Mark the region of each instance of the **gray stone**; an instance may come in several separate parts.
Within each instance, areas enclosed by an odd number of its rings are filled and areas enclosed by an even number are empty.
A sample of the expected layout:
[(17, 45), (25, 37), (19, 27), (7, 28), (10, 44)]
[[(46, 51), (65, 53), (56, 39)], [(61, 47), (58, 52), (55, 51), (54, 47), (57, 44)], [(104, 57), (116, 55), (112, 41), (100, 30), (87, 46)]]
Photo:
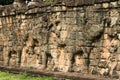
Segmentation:
[(66, 17), (69, 18), (76, 18), (76, 12), (66, 12)]
[(68, 34), (70, 35), (69, 39), (74, 40), (76, 39), (76, 32), (72, 32)]
[(66, 22), (65, 20), (66, 24), (77, 24), (77, 22), (76, 18), (66, 18)]
[(77, 34), (76, 32), (76, 38), (79, 40), (83, 40), (84, 38), (82, 37), (84, 37), (82, 32), (78, 32)]
[(90, 60), (90, 66), (97, 66), (98, 64), (98, 60), (94, 59), (96, 60)]
[(66, 45), (70, 46), (74, 46), (75, 44), (75, 40), (67, 39), (65, 41)]
[(66, 46), (65, 49), (67, 53), (74, 53), (75, 51), (75, 50), (74, 46)]
[(9, 41), (8, 44), (8, 46), (12, 47), (14, 45), (14, 41)]

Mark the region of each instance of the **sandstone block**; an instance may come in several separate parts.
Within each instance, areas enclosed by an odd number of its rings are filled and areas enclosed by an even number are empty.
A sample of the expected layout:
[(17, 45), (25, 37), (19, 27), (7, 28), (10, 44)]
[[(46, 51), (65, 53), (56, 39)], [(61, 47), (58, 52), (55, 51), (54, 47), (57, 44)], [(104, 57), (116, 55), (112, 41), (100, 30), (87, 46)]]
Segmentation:
[(77, 24), (77, 22), (76, 18), (66, 18), (66, 22), (65, 20), (66, 24)]
[(66, 46), (65, 48), (66, 52), (70, 53), (74, 53), (75, 51), (75, 50), (74, 46)]
[(76, 32), (76, 39), (80, 40), (84, 39), (82, 38), (84, 37), (82, 32), (78, 32), (77, 34)]
[(76, 32), (70, 32), (69, 35), (70, 35), (69, 39), (74, 40), (76, 39)]
[(66, 12), (66, 17), (69, 18), (76, 18), (76, 12)]
[(62, 10), (60, 6), (58, 6), (53, 8), (55, 9), (53, 10), (57, 11), (61, 11)]
[(108, 8), (109, 6), (109, 4), (107, 3), (103, 3), (102, 6), (104, 8)]
[(67, 7), (66, 6), (62, 6), (62, 10), (65, 11), (67, 10)]
[(95, 60), (90, 60), (90, 66), (97, 66), (98, 62), (98, 60), (94, 59)]
[(68, 32), (66, 31), (61, 31), (60, 33), (60, 37), (62, 41), (65, 41), (66, 37), (67, 39)]
[(102, 60), (103, 59), (108, 59), (110, 57), (110, 53), (108, 52), (102, 52), (100, 56)]
[(119, 61), (116, 67), (116, 71), (120, 71), (120, 63)]
[(95, 53), (90, 53), (90, 59), (95, 60), (93, 59), (98, 59), (99, 58), (99, 54)]
[(118, 7), (117, 2), (111, 2), (110, 5), (112, 7), (117, 7), (117, 5)]
[(1, 18), (0, 17), (0, 27), (2, 24)]
[(75, 40), (67, 39), (65, 41), (66, 45), (70, 46), (74, 46), (75, 44)]
[(67, 29), (67, 25), (65, 24), (61, 24), (61, 30), (63, 30), (63, 31)]
[(98, 63), (98, 67), (103, 68), (107, 68), (108, 66), (108, 65), (107, 61), (103, 60), (102, 60)]

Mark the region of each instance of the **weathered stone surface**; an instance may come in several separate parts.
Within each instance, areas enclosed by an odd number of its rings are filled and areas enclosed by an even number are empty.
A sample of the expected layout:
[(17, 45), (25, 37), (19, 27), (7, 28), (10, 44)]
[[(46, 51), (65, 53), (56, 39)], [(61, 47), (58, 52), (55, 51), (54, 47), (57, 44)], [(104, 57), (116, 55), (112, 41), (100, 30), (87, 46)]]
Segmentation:
[[(112, 76), (116, 73), (119, 74), (120, 68), (120, 26), (119, 22), (120, 18), (119, 12), (119, 6), (117, 2), (109, 2), (109, 0), (104, 3), (97, 1), (95, 3), (99, 3), (100, 4), (95, 4), (89, 0), (88, 3), (75, 3), (75, 6), (73, 0), (72, 1), (71, 5), (68, 5), (68, 3), (61, 2), (47, 5), (43, 4), (37, 0), (34, 0), (30, 1), (26, 6), (23, 1), (17, 0), (16, 0), (11, 7), (6, 7), (6, 5), (3, 11), (1, 9), (0, 20), (0, 64), (5, 65), (7, 65), (13, 67), (19, 67), (34, 68), (43, 70), (54, 71), (59, 71), (66, 72), (71, 71), (84, 73), (89, 72), (93, 74), (99, 74), (105, 76)], [(12, 15), (8, 13), (15, 12), (16, 14)], [(81, 4), (83, 4), (87, 6), (77, 6)], [(88, 7), (87, 4), (90, 2), (90, 4)]]

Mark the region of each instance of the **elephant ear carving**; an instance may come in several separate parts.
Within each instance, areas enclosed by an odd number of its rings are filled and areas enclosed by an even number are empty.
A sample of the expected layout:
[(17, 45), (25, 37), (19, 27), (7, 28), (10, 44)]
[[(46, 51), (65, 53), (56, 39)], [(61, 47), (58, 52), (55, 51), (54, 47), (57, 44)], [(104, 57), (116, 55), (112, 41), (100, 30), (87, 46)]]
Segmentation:
[(88, 29), (85, 30), (83, 34), (85, 35), (83, 36), (87, 39), (85, 40), (92, 40), (96, 38), (96, 37), (101, 35), (101, 34), (104, 30), (103, 31), (104, 27), (103, 26), (97, 25), (91, 25), (93, 26), (88, 26)]

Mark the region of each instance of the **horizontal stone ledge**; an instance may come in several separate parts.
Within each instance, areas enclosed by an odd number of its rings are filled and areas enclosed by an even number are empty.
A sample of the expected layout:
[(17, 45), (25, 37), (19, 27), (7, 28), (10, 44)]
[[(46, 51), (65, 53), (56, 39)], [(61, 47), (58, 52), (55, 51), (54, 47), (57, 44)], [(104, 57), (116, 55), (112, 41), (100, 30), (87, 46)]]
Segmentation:
[(91, 75), (86, 73), (83, 73), (69, 72), (64, 73), (66, 72), (55, 72), (47, 71), (43, 70), (45, 71), (41, 70), (32, 69), (22, 68), (12, 68), (4, 66), (0, 66), (0, 71), (5, 71), (16, 74), (24, 73), (24, 72), (28, 74), (30, 76), (34, 76), (38, 77), (36, 76), (40, 77), (38, 76), (43, 77), (41, 76), (46, 77), (44, 76), (49, 77), (57, 78), (57, 80), (61, 79), (65, 79), (80, 80), (113, 80), (109, 78), (105, 78), (100, 76)]
[[(42, 6), (28, 6), (26, 5), (17, 9), (17, 8), (12, 5), (2, 6), (0, 6), (0, 10), (1, 12), (0, 16), (6, 16), (20, 14), (20, 13), (27, 14), (42, 13), (56, 12), (69, 11), (82, 11), (81, 8), (85, 6), (95, 6), (93, 5), (81, 5), (83, 6), (77, 5), (78, 6), (74, 5), (72, 5), (70, 6), (66, 4), (68, 3), (64, 4), (55, 3), (52, 5), (53, 4), (48, 5), (44, 6), (46, 5)], [(99, 4), (103, 3), (107, 1), (108, 2), (117, 1), (119, 0), (102, 0), (99, 2), (100, 1), (94, 2), (96, 0), (92, 0), (94, 3), (94, 4), (99, 3)], [(120, 6), (116, 7), (107, 7), (111, 9), (112, 8), (120, 8)], [(70, 10), (71, 6), (73, 8), (74, 9)], [(100, 7), (100, 9), (105, 9), (101, 7)], [(78, 1), (76, 0), (77, 1), (72, 4), (74, 4)], [(91, 0), (87, 0), (89, 1), (91, 1)], [(80, 8), (81, 9), (78, 8), (79, 6)], [(95, 10), (98, 11), (100, 10)], [(86, 1), (88, 1), (86, 0), (84, 0)], [(66, 0), (65, 2), (67, 2)]]
[(33, 3), (38, 3), (42, 6), (44, 6), (50, 4), (54, 4), (54, 6), (57, 2), (58, 4), (61, 3), (71, 6), (74, 5), (89, 5), (97, 3), (110, 2), (119, 1), (117, 0), (60, 0), (50, 1), (46, 1), (48, 2), (41, 0), (43, 1), (39, 0), (26, 1), (28, 0), (24, 1), (26, 0), (15, 0), (12, 2), (13, 4), (18, 3), (16, 4), (21, 3), (25, 3), (23, 4), (27, 3), (25, 4), (30, 3), (33, 5), (35, 4)]

